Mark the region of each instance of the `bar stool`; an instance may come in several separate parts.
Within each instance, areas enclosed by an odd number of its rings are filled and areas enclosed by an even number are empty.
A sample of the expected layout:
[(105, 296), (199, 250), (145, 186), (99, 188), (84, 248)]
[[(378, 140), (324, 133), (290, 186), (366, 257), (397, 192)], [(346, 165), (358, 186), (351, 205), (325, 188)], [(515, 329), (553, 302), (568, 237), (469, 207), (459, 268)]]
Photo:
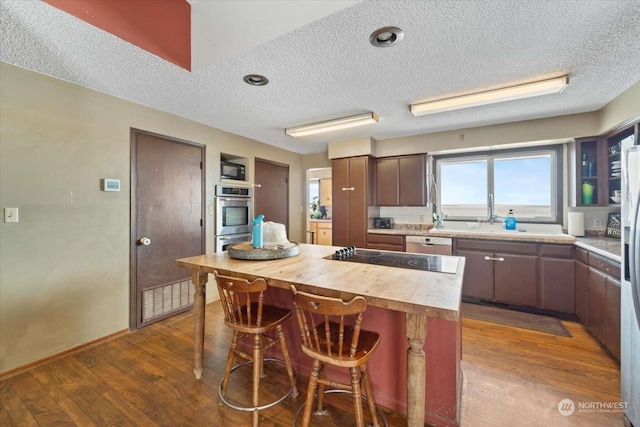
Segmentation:
[[(350, 391), (353, 397), (356, 422), (358, 427), (364, 427), (364, 417), (362, 405), (362, 398), (367, 400), (374, 426), (379, 427), (378, 414), (386, 427), (386, 420), (383, 414), (376, 409), (366, 364), (380, 342), (379, 333), (360, 329), (363, 315), (367, 308), (367, 301), (361, 296), (357, 296), (346, 302), (340, 299), (320, 296), (299, 291), (291, 285), (294, 296), (294, 306), (302, 340), (302, 351), (314, 360), (304, 406), (303, 427), (309, 426), (315, 392), (318, 387), (318, 403), (316, 415), (324, 414), (324, 393), (340, 391)], [(326, 378), (325, 364), (349, 368), (351, 375), (351, 383), (347, 384)], [(346, 324), (344, 319), (353, 319), (353, 325)], [(293, 423), (294, 427), (300, 412), (300, 408)], [(363, 386), (366, 397), (361, 395)], [(333, 390), (324, 390), (328, 386)]]
[[(299, 394), (296, 385), (296, 378), (288, 352), (282, 327), (282, 323), (291, 316), (291, 310), (263, 304), (264, 292), (267, 287), (266, 280), (259, 278), (249, 283), (248, 280), (220, 275), (215, 271), (215, 276), (225, 317), (225, 324), (234, 331), (227, 359), (224, 377), (220, 384), (218, 392), (219, 398), (219, 406), (223, 404), (235, 410), (253, 412), (253, 426), (258, 427), (258, 411), (271, 407), (283, 401), (287, 396), (291, 395), (295, 398)], [(284, 363), (291, 386), (285, 394), (267, 403), (260, 405), (259, 400), (260, 382), (264, 375), (264, 362)], [(230, 402), (227, 398), (227, 389), (231, 375), (235, 370), (248, 364), (252, 364), (253, 381), (252, 386), (252, 406), (241, 406)], [(279, 342), (284, 360), (263, 357), (264, 351)], [(238, 348), (238, 343), (245, 338), (253, 338), (253, 354), (246, 353)], [(236, 356), (248, 360), (234, 366)], [(264, 334), (275, 329), (278, 337), (272, 337)]]

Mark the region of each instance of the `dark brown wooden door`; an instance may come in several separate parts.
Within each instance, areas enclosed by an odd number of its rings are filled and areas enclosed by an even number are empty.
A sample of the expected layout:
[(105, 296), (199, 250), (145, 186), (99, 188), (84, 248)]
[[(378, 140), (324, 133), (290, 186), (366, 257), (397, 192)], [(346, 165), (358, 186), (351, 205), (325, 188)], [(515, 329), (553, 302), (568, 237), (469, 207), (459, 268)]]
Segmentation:
[(465, 273), (463, 283), (463, 288), (462, 292), (464, 296), (489, 300), (493, 300), (495, 295), (494, 286), (494, 262), (485, 260), (485, 256), (493, 257), (493, 253), (488, 253), (457, 250), (454, 255), (466, 258)]
[(496, 301), (518, 304), (537, 307), (538, 303), (538, 257), (536, 256), (494, 253), (494, 257), (500, 259), (504, 259), (504, 261), (498, 260), (494, 261), (495, 275), (495, 297)]
[(424, 155), (417, 155), (413, 156), (403, 157), (399, 159), (399, 191), (398, 202), (400, 206), (422, 206), (426, 205), (426, 160)]
[(606, 300), (606, 334), (604, 342), (606, 346), (619, 361), (620, 358), (621, 317), (621, 284), (616, 280), (607, 277)]
[(382, 206), (426, 206), (426, 159), (424, 155), (411, 155), (413, 156), (398, 157), (379, 159), (376, 162), (376, 193), (377, 205)]
[(578, 318), (584, 325), (588, 327), (588, 318), (587, 314), (588, 308), (588, 301), (587, 297), (588, 293), (588, 282), (589, 266), (579, 261), (576, 261), (575, 266), (575, 277), (576, 295), (575, 299), (576, 307), (576, 314)]
[(337, 159), (332, 161), (332, 244), (336, 246), (348, 246), (349, 240), (348, 234), (349, 232), (349, 191), (343, 189), (349, 188), (349, 159)]
[(264, 214), (264, 220), (284, 224), (287, 231), (287, 235), (289, 235), (289, 166), (260, 159), (255, 159), (255, 182), (256, 186), (254, 192), (254, 215)]
[(174, 265), (176, 259), (204, 253), (205, 249), (203, 218), (204, 146), (194, 144), (140, 131), (132, 130), (132, 146), (131, 189), (132, 193), (131, 274), (131, 320), (130, 325), (132, 330), (188, 309), (193, 304), (193, 288), (188, 271)]
[(366, 248), (368, 205), (368, 193), (369, 189), (368, 180), (368, 159), (364, 157), (350, 159), (349, 166), (349, 187), (354, 189), (349, 192), (349, 245), (361, 248)]
[(589, 268), (588, 281), (588, 326), (591, 332), (603, 342), (607, 332), (606, 317), (606, 296), (607, 276), (592, 268)]
[(333, 214), (332, 223), (332, 245), (337, 246), (354, 246), (360, 248), (366, 248), (368, 223), (368, 206), (373, 194), (372, 182), (374, 178), (373, 174), (375, 165), (369, 161), (369, 157), (356, 157), (333, 160), (332, 165), (332, 195), (333, 199), (332, 210)]
[(397, 158), (388, 158), (386, 159), (377, 159), (376, 164), (376, 194), (377, 204), (380, 206), (397, 206), (399, 202), (398, 195), (400, 190), (399, 185), (399, 164)]
[(576, 314), (576, 276), (575, 261), (572, 259), (560, 259), (554, 258), (540, 257), (540, 270), (541, 274), (540, 281), (540, 308), (565, 313), (572, 314)]

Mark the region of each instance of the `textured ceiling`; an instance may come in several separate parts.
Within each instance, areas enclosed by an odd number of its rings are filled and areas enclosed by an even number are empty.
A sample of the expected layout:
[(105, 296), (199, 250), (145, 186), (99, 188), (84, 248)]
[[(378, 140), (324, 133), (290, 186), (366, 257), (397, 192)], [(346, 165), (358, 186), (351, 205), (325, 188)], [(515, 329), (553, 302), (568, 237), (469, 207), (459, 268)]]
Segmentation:
[[(292, 151), (305, 154), (324, 151), (328, 141), (367, 136), (380, 139), (598, 110), (640, 79), (640, 1), (636, 0), (384, 1), (363, 1), (256, 46), (198, 67), (191, 73), (41, 2), (26, 0), (2, 0), (0, 20), (0, 60)], [(412, 102), (489, 89), (564, 74), (570, 75), (570, 84), (563, 93), (420, 117), (412, 117), (407, 106)], [(284, 134), (284, 128), (360, 113), (373, 110), (381, 117), (378, 124), (312, 137), (294, 139)], [(405, 31), (404, 41), (394, 47), (374, 48), (367, 40), (372, 31), (383, 26), (397, 26)], [(253, 87), (243, 83), (242, 76), (253, 73), (265, 75), (271, 81), (267, 86)], [(214, 2), (192, 1), (192, 16)], [(207, 45), (200, 39), (192, 45), (205, 50)], [(192, 25), (207, 25), (205, 21), (192, 18)], [(286, 8), (286, 2), (273, 2), (274, 8)]]

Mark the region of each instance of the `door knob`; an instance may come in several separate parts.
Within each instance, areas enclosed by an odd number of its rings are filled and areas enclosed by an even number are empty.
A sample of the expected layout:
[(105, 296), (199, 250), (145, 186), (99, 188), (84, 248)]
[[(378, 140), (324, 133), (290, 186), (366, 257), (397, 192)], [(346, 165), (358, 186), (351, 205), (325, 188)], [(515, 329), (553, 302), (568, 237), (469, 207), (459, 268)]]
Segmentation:
[(141, 245), (147, 246), (151, 244), (151, 239), (150, 239), (147, 237), (143, 237), (138, 240), (138, 244)]

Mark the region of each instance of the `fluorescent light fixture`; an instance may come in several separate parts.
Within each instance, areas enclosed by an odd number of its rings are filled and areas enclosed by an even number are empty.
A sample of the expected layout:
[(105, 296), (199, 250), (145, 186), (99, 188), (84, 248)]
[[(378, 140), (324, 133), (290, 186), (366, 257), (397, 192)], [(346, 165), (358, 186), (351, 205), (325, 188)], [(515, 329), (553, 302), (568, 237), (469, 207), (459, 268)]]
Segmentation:
[(285, 133), (293, 137), (300, 137), (351, 128), (379, 122), (378, 115), (372, 111), (368, 113), (352, 116), (328, 121), (307, 125), (285, 129)]
[(568, 76), (561, 77), (545, 80), (509, 87), (450, 98), (409, 105), (413, 116), (418, 116), (484, 105), (536, 96), (561, 92), (568, 85)]

